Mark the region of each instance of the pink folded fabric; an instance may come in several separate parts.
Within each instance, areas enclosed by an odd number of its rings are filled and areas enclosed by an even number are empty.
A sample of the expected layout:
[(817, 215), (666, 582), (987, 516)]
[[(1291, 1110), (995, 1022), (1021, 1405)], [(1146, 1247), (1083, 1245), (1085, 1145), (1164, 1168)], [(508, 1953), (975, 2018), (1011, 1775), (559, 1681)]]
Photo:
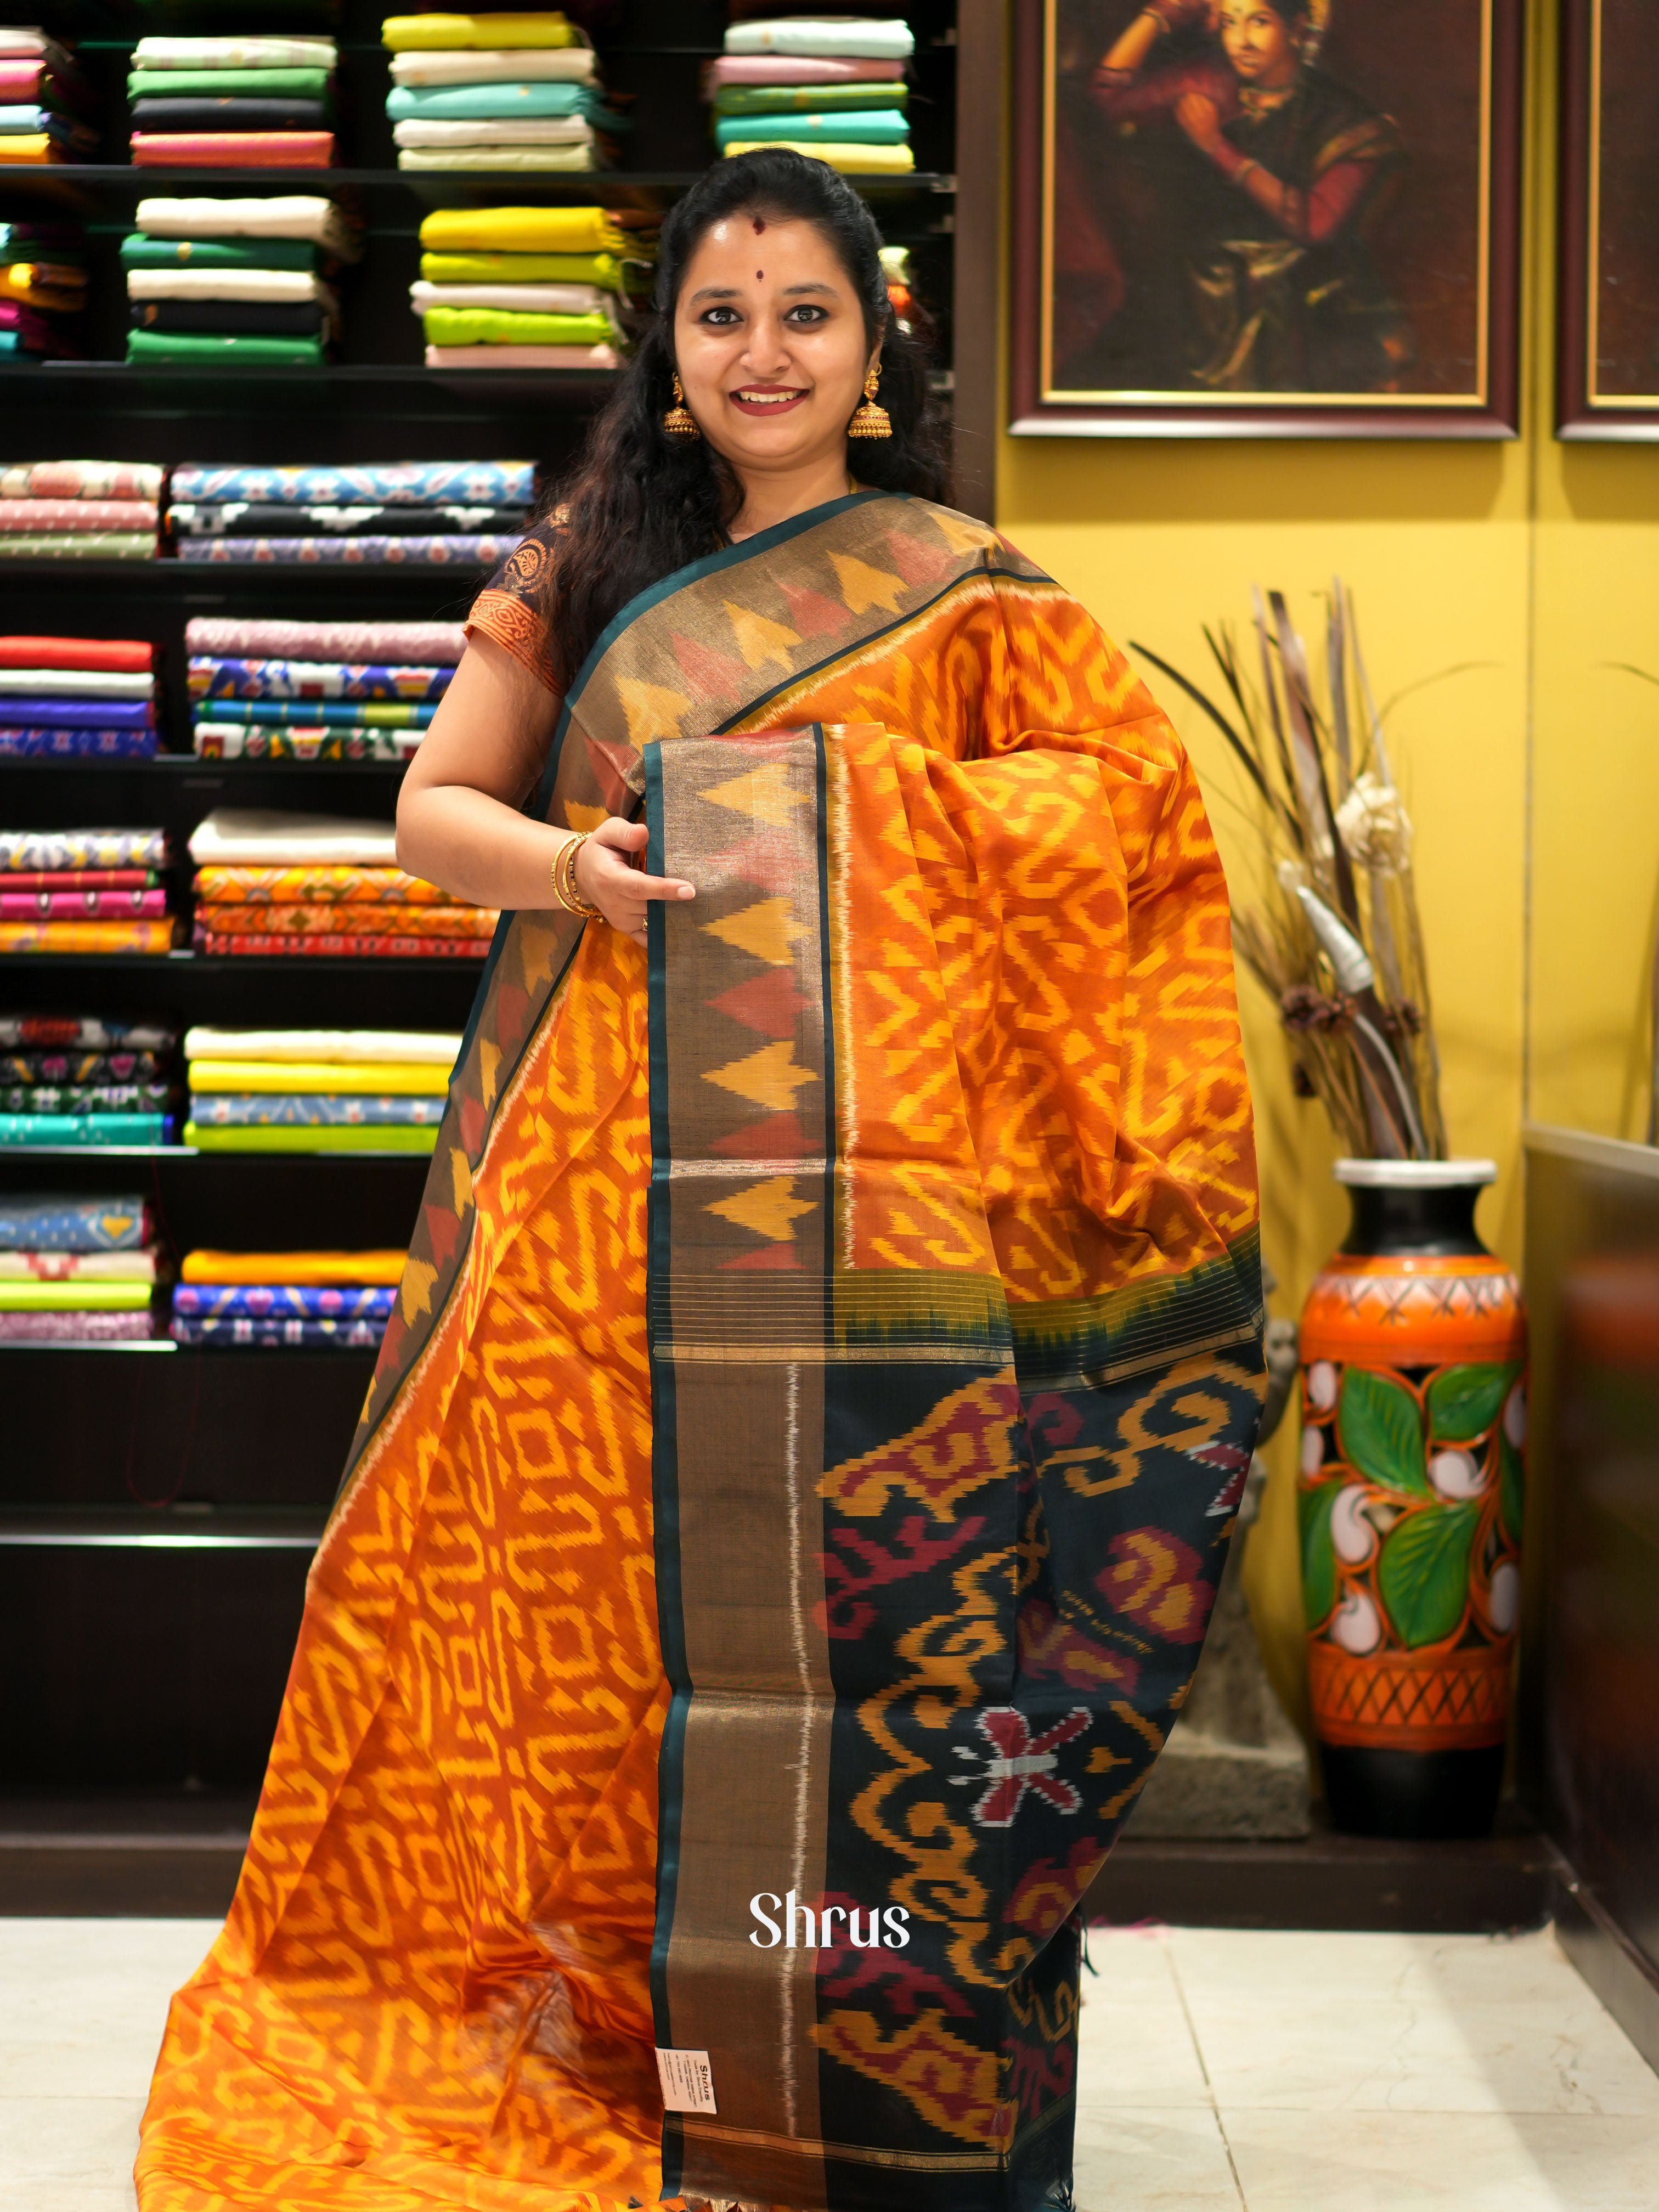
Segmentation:
[(245, 168), (307, 168), (328, 167), (332, 161), (335, 140), (331, 131), (293, 132), (131, 133), (131, 160), (137, 166)]
[(15, 59), (0, 62), (0, 104), (34, 104), (46, 75), (43, 64), (38, 60)]
[(157, 508), (155, 501), (67, 498), (0, 498), (0, 532), (29, 532), (55, 531), (151, 531), (157, 526)]
[(619, 356), (609, 344), (597, 344), (591, 347), (506, 343), (445, 347), (429, 344), (425, 349), (425, 365), (431, 369), (616, 369), (619, 365)]
[(726, 85), (787, 85), (903, 81), (905, 64), (898, 59), (844, 59), (757, 55), (722, 57), (706, 65), (703, 84), (710, 88)]

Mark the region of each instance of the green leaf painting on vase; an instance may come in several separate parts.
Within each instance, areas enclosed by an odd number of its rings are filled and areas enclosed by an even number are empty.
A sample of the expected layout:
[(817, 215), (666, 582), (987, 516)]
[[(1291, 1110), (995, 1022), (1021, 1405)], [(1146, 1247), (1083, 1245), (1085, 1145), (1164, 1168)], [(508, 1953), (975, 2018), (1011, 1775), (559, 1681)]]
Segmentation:
[(1425, 1398), (1432, 1435), (1438, 1440), (1457, 1443), (1472, 1441), (1485, 1434), (1497, 1419), (1509, 1390), (1520, 1371), (1519, 1363), (1470, 1363), (1447, 1366), (1436, 1374), (1426, 1387)]
[(1332, 1510), (1343, 1485), (1340, 1478), (1300, 1492), (1297, 1501), (1302, 1554), (1302, 1579), (1305, 1618), (1310, 1630), (1318, 1629), (1331, 1614), (1337, 1595), (1337, 1570), (1330, 1524)]
[(1410, 1650), (1441, 1641), (1453, 1634), (1463, 1620), (1468, 1602), (1471, 1549), (1481, 1514), (1479, 1504), (1469, 1503), (1412, 1512), (1397, 1523), (1382, 1546), (1377, 1576), (1378, 1591), (1401, 1642)]
[(1421, 1498), (1434, 1495), (1427, 1480), (1422, 1416), (1413, 1392), (1391, 1377), (1363, 1367), (1348, 1366), (1343, 1375), (1338, 1414), (1339, 1436), (1344, 1459), (1370, 1480), (1382, 1487)]

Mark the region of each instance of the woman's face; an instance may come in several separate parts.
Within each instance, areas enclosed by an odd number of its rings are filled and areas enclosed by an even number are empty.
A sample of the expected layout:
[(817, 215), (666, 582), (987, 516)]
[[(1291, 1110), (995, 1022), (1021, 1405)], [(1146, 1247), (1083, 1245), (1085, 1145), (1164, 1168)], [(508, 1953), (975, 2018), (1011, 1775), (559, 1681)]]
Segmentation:
[(862, 313), (848, 276), (825, 234), (812, 223), (743, 213), (711, 226), (690, 260), (674, 314), (673, 349), (688, 407), (711, 445), (740, 472), (787, 471), (818, 462), (843, 441), (848, 422), (859, 404), (871, 359)]
[(1236, 75), (1247, 85), (1274, 89), (1292, 82), (1299, 65), (1299, 53), (1286, 21), (1273, 8), (1253, 0), (1224, 0), (1218, 14), (1218, 28), (1223, 46)]

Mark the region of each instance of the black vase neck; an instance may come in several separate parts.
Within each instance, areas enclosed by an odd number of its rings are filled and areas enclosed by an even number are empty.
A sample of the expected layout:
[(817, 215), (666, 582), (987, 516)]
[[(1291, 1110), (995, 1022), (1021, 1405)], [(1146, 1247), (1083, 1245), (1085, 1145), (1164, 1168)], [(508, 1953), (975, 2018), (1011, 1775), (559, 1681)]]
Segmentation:
[(1486, 1255), (1487, 1251), (1474, 1226), (1474, 1209), (1484, 1183), (1472, 1180), (1466, 1183), (1433, 1188), (1348, 1187), (1352, 1217), (1340, 1251), (1354, 1256), (1422, 1257)]

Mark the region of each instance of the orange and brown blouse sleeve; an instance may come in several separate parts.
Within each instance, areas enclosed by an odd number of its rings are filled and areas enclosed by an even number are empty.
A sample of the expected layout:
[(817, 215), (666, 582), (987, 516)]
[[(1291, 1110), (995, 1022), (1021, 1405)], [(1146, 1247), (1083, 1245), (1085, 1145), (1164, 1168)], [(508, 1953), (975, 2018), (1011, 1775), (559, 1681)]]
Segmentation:
[(534, 526), (492, 577), (473, 605), (465, 628), (469, 640), (477, 633), (488, 635), (550, 690), (557, 689), (549, 641), (545, 605), (556, 544), (554, 524), (544, 521)]

